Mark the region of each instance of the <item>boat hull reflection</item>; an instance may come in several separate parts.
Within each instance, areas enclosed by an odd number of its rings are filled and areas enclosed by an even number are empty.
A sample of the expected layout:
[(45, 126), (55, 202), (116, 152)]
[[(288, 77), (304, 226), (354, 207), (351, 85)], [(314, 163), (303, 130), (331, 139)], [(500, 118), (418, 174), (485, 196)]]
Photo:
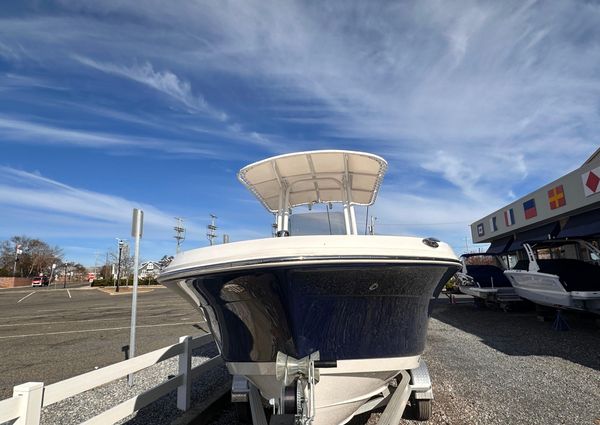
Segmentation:
[(297, 358), (302, 358), (318, 350), (323, 360), (339, 360), (414, 356), (422, 353), (425, 344), (429, 303), (437, 287), (444, 284), (457, 268), (442, 265), (408, 264), (358, 264), (346, 266), (313, 266), (286, 268), (267, 268), (200, 276), (191, 280), (206, 309), (210, 309), (207, 315), (213, 332), (217, 333), (224, 360), (228, 362), (273, 362), (279, 351)]

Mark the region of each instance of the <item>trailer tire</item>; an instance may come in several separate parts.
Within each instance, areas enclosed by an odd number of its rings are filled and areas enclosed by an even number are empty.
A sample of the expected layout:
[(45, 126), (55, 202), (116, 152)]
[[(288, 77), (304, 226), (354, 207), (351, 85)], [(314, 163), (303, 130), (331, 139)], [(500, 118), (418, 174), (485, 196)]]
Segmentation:
[(432, 412), (432, 399), (413, 399), (413, 406), (415, 419), (419, 421), (426, 421), (430, 419)]

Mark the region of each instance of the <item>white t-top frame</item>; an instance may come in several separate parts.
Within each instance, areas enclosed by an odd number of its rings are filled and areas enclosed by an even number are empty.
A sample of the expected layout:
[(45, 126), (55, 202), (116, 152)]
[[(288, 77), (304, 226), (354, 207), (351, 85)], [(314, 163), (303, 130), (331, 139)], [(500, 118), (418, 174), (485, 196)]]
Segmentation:
[(347, 234), (357, 234), (354, 205), (368, 206), (374, 203), (388, 163), (379, 156), (367, 153), (341, 150), (320, 150), (280, 155), (251, 164), (241, 169), (237, 177), (260, 201), (268, 210), (276, 215), (277, 235), (289, 235), (289, 215), (292, 208), (303, 205), (312, 205), (318, 203), (342, 203)]

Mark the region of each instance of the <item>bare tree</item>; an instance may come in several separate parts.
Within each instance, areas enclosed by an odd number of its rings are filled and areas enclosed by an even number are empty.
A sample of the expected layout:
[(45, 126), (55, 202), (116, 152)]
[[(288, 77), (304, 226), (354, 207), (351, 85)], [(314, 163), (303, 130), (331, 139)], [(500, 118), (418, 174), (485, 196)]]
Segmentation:
[[(121, 254), (120, 267), (120, 271), (121, 279), (125, 278), (127, 280), (133, 271), (134, 259), (130, 252), (129, 245), (125, 244), (122, 248)], [(119, 267), (118, 262), (118, 251), (116, 252), (111, 252), (110, 255), (113, 264), (115, 264), (115, 268)]]
[[(37, 275), (42, 273), (49, 274), (53, 263), (60, 263), (64, 252), (58, 247), (52, 247), (42, 240), (34, 239), (24, 236), (15, 236), (8, 240), (3, 241), (0, 247), (0, 268), (3, 274), (11, 274), (16, 261), (16, 266), (17, 273), (21, 276), (26, 276)], [(21, 251), (17, 256), (17, 245)]]

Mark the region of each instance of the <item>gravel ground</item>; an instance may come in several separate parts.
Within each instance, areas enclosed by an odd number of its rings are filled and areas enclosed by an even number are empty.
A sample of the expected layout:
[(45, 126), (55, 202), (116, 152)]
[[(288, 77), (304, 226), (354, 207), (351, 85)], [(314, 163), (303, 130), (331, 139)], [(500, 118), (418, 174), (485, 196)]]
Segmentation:
[[(434, 392), (433, 413), (429, 424), (573, 424), (600, 425), (600, 331), (591, 320), (571, 314), (567, 315), (571, 328), (569, 332), (552, 331), (551, 323), (537, 321), (533, 311), (507, 313), (486, 309), (476, 309), (471, 302), (452, 305), (441, 299), (429, 324), (428, 342), (424, 356), (431, 374)], [(236, 425), (234, 413), (229, 408), (212, 425)], [(351, 425), (375, 425), (380, 415), (376, 413), (354, 419)], [(408, 419), (409, 408), (401, 424), (419, 424)]]
[[(177, 358), (171, 358), (135, 374), (135, 385), (130, 389), (126, 378), (121, 379), (62, 401), (43, 409), (41, 425), (59, 424), (64, 425), (78, 424), (98, 414), (167, 380), (168, 376), (177, 374)], [(172, 391), (149, 406), (117, 423), (156, 425), (170, 423), (183, 415), (176, 407), (176, 391)], [(192, 389), (192, 404), (198, 403), (224, 388), (230, 388), (230, 377), (224, 366), (209, 371), (202, 375), (195, 382)], [(212, 345), (207, 347), (201, 347), (193, 351), (192, 365), (196, 366), (217, 354), (216, 346)]]
[(592, 424), (600, 422), (600, 331), (592, 321), (575, 315), (567, 315), (572, 328), (569, 332), (552, 331), (551, 323), (537, 321), (533, 312), (504, 312), (473, 308), (471, 303), (455, 305), (444, 303), (434, 312), (429, 331), (428, 345), (425, 356), (431, 372), (436, 399), (434, 403), (434, 423), (471, 424)]

